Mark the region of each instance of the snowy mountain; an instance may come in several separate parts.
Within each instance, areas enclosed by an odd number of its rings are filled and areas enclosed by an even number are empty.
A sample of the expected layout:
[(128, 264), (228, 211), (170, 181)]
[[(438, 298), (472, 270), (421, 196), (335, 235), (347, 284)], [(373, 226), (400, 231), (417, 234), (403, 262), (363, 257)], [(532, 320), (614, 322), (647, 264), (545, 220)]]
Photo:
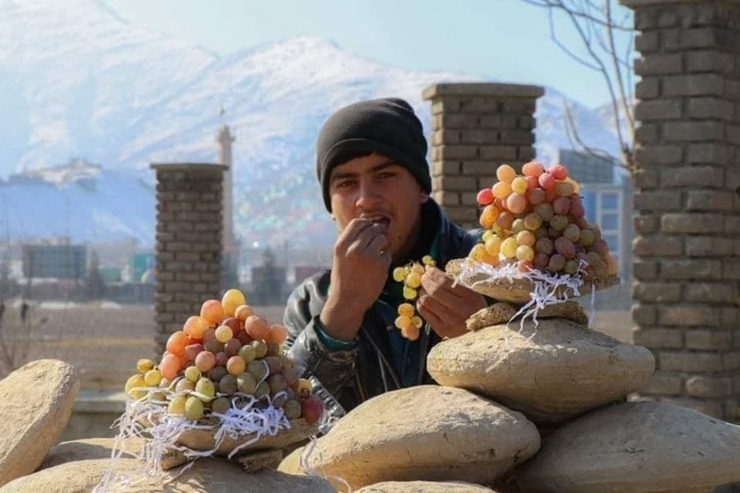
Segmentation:
[[(331, 244), (335, 232), (319, 197), (314, 168), (314, 139), (321, 124), (334, 109), (361, 99), (393, 95), (408, 98), (429, 130), (429, 104), (421, 100), (421, 89), (435, 82), (477, 80), (463, 74), (407, 71), (350, 55), (335, 44), (319, 38), (301, 37), (221, 57), (189, 43), (139, 28), (123, 20), (97, 0), (0, 0), (0, 179), (0, 203), (4, 210), (0, 217), (12, 239), (68, 234), (78, 241), (107, 241), (132, 237), (149, 246), (154, 242), (154, 203), (152, 162), (185, 161), (216, 161), (215, 131), (222, 122), (230, 125), (234, 134), (235, 228), (244, 241), (324, 245)], [(563, 116), (568, 105), (580, 134), (589, 144), (615, 153), (617, 140), (596, 113), (549, 88), (537, 106), (538, 157), (549, 162), (558, 147), (572, 148)]]

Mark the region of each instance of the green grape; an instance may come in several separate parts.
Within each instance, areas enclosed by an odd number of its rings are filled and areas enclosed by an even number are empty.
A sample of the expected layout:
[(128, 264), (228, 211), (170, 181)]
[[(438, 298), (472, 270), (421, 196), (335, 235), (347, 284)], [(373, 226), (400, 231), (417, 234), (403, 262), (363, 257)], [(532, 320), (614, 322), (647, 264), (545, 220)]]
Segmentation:
[(215, 385), (210, 379), (206, 378), (201, 378), (197, 383), (195, 387), (195, 391), (205, 396), (207, 400), (212, 400), (215, 396)]
[(187, 398), (185, 403), (184, 410), (184, 415), (186, 419), (196, 421), (203, 417), (204, 411), (203, 403), (196, 397), (192, 396)]
[(265, 362), (260, 360), (258, 360), (250, 363), (247, 367), (247, 371), (253, 375), (256, 381), (260, 381), (266, 378), (268, 372), (268, 368)]
[(257, 352), (254, 346), (249, 345), (245, 345), (240, 348), (238, 355), (243, 359), (246, 364), (248, 364), (255, 360), (257, 355)]
[(267, 345), (264, 341), (258, 340), (252, 341), (252, 345), (255, 349), (256, 353), (256, 359), (259, 359), (264, 357), (267, 355), (268, 349)]
[(211, 404), (211, 408), (212, 412), (220, 414), (225, 414), (231, 406), (231, 401), (226, 396), (222, 396), (213, 400)]
[(257, 386), (254, 393), (254, 397), (258, 399), (269, 395), (270, 393), (270, 387), (269, 385), (265, 380), (258, 385)]
[(294, 420), (300, 418), (301, 414), (301, 403), (294, 399), (290, 399), (285, 402), (284, 408), (283, 406), (285, 416), (290, 420)]
[(513, 221), (511, 229), (514, 234), (518, 234), (520, 232), (525, 230), (526, 229), (525, 224), (523, 219), (519, 218), (518, 218)]
[(567, 226), (569, 222), (568, 217), (563, 215), (554, 215), (550, 220), (550, 226), (557, 231), (562, 232)]
[(230, 374), (228, 374), (223, 376), (219, 382), (218, 387), (220, 393), (227, 394), (231, 394), (235, 393), (238, 389), (237, 378)]
[(200, 379), (202, 375), (200, 370), (195, 366), (189, 366), (184, 373), (186, 379), (191, 382), (195, 383)]
[(254, 394), (257, 384), (254, 375), (248, 372), (244, 372), (237, 377), (237, 386), (239, 391), (245, 394), (249, 394), (250, 395)]
[(170, 402), (168, 406), (168, 413), (174, 415), (183, 415), (185, 411), (186, 397), (181, 395), (182, 396), (177, 396), (173, 398)]
[(514, 237), (509, 237), (504, 240), (501, 246), (501, 254), (505, 257), (510, 259), (515, 257), (518, 245)]

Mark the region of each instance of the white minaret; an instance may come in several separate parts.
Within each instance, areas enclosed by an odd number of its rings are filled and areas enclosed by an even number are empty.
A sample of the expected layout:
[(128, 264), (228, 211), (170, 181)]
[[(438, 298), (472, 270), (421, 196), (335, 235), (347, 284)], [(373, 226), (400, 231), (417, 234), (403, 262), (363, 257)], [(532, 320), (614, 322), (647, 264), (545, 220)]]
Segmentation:
[(233, 180), (232, 143), (235, 139), (231, 134), (228, 125), (223, 124), (219, 129), (217, 137), (217, 141), (219, 145), (219, 163), (225, 165), (227, 169), (224, 173), (223, 206), (223, 247), (225, 252), (232, 252), (236, 246), (233, 224)]

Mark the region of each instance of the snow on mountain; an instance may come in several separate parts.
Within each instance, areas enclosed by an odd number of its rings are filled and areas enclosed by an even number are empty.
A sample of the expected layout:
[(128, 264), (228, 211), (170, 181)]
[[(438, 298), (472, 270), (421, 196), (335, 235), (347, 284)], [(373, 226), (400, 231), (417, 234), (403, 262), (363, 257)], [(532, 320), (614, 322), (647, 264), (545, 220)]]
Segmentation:
[[(195, 45), (136, 27), (118, 17), (99, 1), (0, 0), (0, 145), (0, 177), (11, 178), (0, 186), (0, 201), (12, 237), (68, 235), (79, 241), (107, 241), (132, 237), (150, 246), (154, 239), (154, 203), (152, 162), (191, 161), (213, 162), (216, 158), (215, 132), (220, 124), (228, 123), (236, 137), (234, 144), (235, 228), (246, 242), (330, 245), (335, 231), (319, 197), (314, 168), (314, 139), (321, 124), (333, 110), (357, 100), (392, 95), (409, 99), (429, 132), (429, 103), (421, 100), (421, 89), (435, 82), (481, 80), (455, 73), (411, 72), (350, 55), (335, 44), (319, 38), (301, 37), (219, 57)], [(594, 112), (550, 89), (537, 105), (537, 156), (551, 162), (558, 147), (572, 148), (564, 118), (566, 106), (570, 108), (581, 137), (590, 145), (615, 152), (615, 138)], [(58, 166), (76, 159), (102, 165), (98, 168), (78, 164)]]

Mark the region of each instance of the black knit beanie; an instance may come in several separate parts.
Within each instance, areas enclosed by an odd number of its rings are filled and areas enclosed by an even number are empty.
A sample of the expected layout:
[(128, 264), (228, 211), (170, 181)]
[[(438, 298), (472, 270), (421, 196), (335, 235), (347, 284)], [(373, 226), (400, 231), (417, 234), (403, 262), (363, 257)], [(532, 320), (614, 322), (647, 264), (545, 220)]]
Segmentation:
[(395, 160), (415, 177), (425, 192), (431, 192), (431, 179), (426, 158), (427, 143), (424, 137), (421, 123), (408, 103), (399, 98), (386, 98), (359, 102), (340, 109), (327, 120), (320, 131), (317, 142), (317, 174), (326, 208), (331, 212), (331, 203), (329, 193), (329, 178), (333, 168), (352, 159), (375, 152)]

